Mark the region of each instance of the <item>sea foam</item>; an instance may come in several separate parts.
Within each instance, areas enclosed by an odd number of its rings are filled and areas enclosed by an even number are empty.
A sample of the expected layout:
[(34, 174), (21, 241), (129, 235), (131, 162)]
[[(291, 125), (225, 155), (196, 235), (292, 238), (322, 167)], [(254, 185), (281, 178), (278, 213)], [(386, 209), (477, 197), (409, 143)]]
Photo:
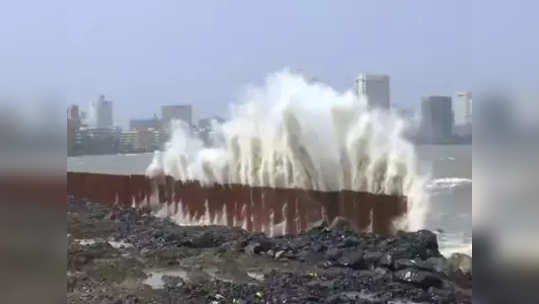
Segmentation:
[(146, 172), (147, 176), (169, 175), (179, 180), (197, 180), (204, 184), (218, 184), (236, 183), (254, 186), (313, 189), (322, 191), (351, 190), (382, 194), (405, 195), (408, 199), (408, 215), (398, 225), (413, 230), (422, 228), (427, 210), (428, 200), (424, 185), (426, 178), (418, 174), (414, 146), (401, 136), (406, 124), (398, 115), (389, 111), (368, 109), (366, 99), (357, 96), (351, 91), (339, 92), (322, 83), (309, 81), (300, 75), (285, 70), (268, 76), (263, 86), (250, 86), (239, 101), (230, 108), (230, 119), (221, 124), (213, 123), (211, 135), (211, 142), (208, 146), (199, 138), (194, 136), (186, 124), (177, 121), (172, 124), (172, 135), (162, 151), (156, 151), (153, 160)]

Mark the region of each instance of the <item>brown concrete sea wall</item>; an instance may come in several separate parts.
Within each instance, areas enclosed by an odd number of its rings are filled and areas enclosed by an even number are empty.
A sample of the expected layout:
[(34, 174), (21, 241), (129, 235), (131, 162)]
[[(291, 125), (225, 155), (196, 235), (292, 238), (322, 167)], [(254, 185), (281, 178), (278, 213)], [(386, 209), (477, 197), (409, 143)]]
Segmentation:
[(128, 207), (150, 206), (154, 209), (160, 209), (162, 214), (169, 216), (181, 224), (218, 224), (232, 226), (239, 226), (251, 231), (263, 232), (270, 235), (293, 234), (304, 231), (321, 220), (332, 222), (335, 217), (340, 216), (347, 218), (357, 231), (371, 231), (382, 234), (391, 234), (393, 230), (393, 221), (406, 213), (406, 198), (402, 196), (383, 195), (363, 192), (345, 191), (322, 192), (313, 190), (257, 187), (236, 184), (226, 185), (202, 185), (197, 182), (179, 182), (168, 176), (151, 179), (143, 175), (118, 175), (74, 172), (67, 172), (67, 193), (75, 198), (84, 199), (109, 205), (118, 205)]

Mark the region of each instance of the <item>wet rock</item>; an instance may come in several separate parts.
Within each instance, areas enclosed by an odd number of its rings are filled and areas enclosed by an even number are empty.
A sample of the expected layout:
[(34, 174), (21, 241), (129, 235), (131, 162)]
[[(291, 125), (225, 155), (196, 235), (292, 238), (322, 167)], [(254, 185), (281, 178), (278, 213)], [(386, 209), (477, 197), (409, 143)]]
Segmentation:
[(276, 252), (275, 253), (274, 258), (277, 260), (281, 258), (286, 252), (285, 250), (280, 250)]
[(454, 293), (450, 290), (446, 289), (442, 289), (433, 287), (428, 288), (428, 292), (433, 302), (442, 303), (455, 303), (455, 297)]
[(360, 292), (356, 291), (345, 291), (347, 292), (342, 292), (331, 296), (326, 299), (326, 303), (336, 304), (339, 303), (359, 303), (360, 300), (364, 300), (364, 296), (365, 295)]
[(394, 276), (396, 279), (403, 282), (410, 283), (417, 285), (423, 288), (436, 287), (441, 287), (442, 283), (443, 283), (441, 279), (433, 273), (412, 268), (408, 268), (395, 272)]
[(342, 256), (342, 250), (341, 250), (337, 248), (330, 248), (326, 251), (325, 255), (327, 259), (332, 260), (336, 260)]
[(460, 253), (453, 253), (448, 260), (448, 263), (450, 267), (453, 271), (459, 271), (466, 276), (470, 278), (472, 277), (472, 259), (470, 256)]
[[(356, 233), (345, 226), (331, 230), (319, 227), (302, 234), (270, 238), (260, 233), (250, 233), (237, 228), (214, 226), (180, 226), (134, 209), (113, 209), (99, 205), (70, 203), (68, 207), (68, 232), (73, 236), (68, 239), (68, 256), (71, 266), (78, 257), (81, 267), (68, 266), (68, 303), (127, 303), (132, 298), (141, 303), (323, 303), (471, 303), (471, 279), (465, 279), (460, 270), (445, 275), (443, 271), (450, 268), (448, 261), (440, 255), (432, 235), (427, 232), (402, 232), (392, 237), (385, 237), (370, 233)], [(174, 274), (178, 266), (170, 267), (172, 276), (152, 277), (163, 281), (165, 289), (152, 289), (142, 281), (152, 279), (144, 273), (153, 269), (166, 269), (170, 263), (180, 263), (187, 273), (188, 280), (183, 281)], [(134, 245), (130, 250), (109, 248), (107, 242), (100, 242), (99, 250), (77, 244), (73, 238), (86, 239), (122, 240)], [(89, 215), (96, 210), (109, 217), (109, 213), (117, 220), (113, 221), (96, 220)], [(264, 272), (264, 281), (259, 283), (247, 277), (252, 272)], [(457, 285), (459, 279), (469, 284)], [(258, 256), (252, 258), (243, 252)], [(420, 263), (427, 263), (432, 271), (425, 266)], [(87, 250), (95, 250), (87, 256)], [(283, 261), (276, 264), (273, 259)]]
[(433, 271), (444, 274), (444, 275), (449, 276), (451, 272), (451, 267), (447, 260), (443, 257), (432, 257), (428, 259), (427, 258), (427, 263), (429, 263)]
[(336, 261), (339, 266), (346, 267), (348, 267), (354, 269), (361, 269), (365, 266), (363, 258), (363, 252), (359, 251), (352, 251), (346, 253)]
[(251, 241), (245, 248), (245, 253), (246, 253), (251, 256), (265, 252), (271, 249), (271, 242), (265, 240), (262, 240), (258, 241)]
[(393, 266), (394, 260), (393, 254), (389, 253), (385, 253), (378, 262), (378, 265), (384, 267), (389, 268)]
[(416, 259), (399, 259), (394, 262), (394, 266), (392, 267), (396, 270), (399, 270), (407, 268), (415, 268), (423, 270), (431, 271), (435, 270), (431, 263), (422, 260)]
[(197, 236), (191, 240), (191, 247), (196, 248), (207, 248), (216, 247), (217, 245), (214, 239), (212, 234), (210, 232), (206, 231)]
[(377, 265), (380, 260), (383, 256), (383, 253), (379, 252), (375, 252), (369, 251), (370, 252), (366, 252), (363, 257), (364, 260), (366, 265), (371, 266)]
[(274, 245), (272, 241), (267, 237), (263, 234), (258, 233), (260, 234), (254, 234), (248, 237), (246, 241), (247, 244), (244, 249), (245, 253), (252, 256), (253, 255), (258, 254), (262, 252), (266, 252), (274, 247)]
[(173, 288), (178, 286), (183, 285), (183, 281), (180, 277), (176, 276), (163, 275), (162, 278), (163, 283), (166, 288)]

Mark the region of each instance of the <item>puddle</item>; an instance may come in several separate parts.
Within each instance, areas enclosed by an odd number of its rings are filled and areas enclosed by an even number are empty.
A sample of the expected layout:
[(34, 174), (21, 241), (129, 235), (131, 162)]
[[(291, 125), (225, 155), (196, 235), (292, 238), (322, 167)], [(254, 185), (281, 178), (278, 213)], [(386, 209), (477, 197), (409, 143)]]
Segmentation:
[[(107, 241), (112, 247), (116, 249), (125, 248), (129, 248), (133, 247), (133, 245), (129, 243), (122, 241)], [(76, 242), (83, 246), (90, 246), (95, 244), (99, 242), (104, 242), (103, 240), (89, 239), (76, 239), (75, 242)]]
[(262, 273), (251, 272), (247, 272), (247, 275), (251, 278), (257, 281), (262, 282), (264, 281), (265, 277), (266, 276)]
[(203, 272), (209, 276), (210, 278), (224, 282), (231, 283), (238, 281), (239, 280), (235, 280), (228, 277), (231, 275), (227, 273), (223, 273), (217, 268), (212, 268), (214, 267), (210, 268), (207, 268), (203, 269)]
[(147, 285), (155, 289), (162, 289), (165, 287), (165, 283), (163, 280), (163, 276), (172, 276), (179, 277), (186, 282), (189, 281), (188, 271), (182, 268), (178, 268), (174, 269), (157, 269), (146, 271), (146, 273), (148, 276), (143, 282), (143, 284)]
[(112, 247), (117, 249), (122, 248), (132, 248), (133, 246), (132, 244), (122, 241), (108, 241), (108, 242)]
[(81, 245), (84, 246), (89, 246), (94, 244), (98, 242), (94, 239), (78, 239), (74, 241), (77, 242)]

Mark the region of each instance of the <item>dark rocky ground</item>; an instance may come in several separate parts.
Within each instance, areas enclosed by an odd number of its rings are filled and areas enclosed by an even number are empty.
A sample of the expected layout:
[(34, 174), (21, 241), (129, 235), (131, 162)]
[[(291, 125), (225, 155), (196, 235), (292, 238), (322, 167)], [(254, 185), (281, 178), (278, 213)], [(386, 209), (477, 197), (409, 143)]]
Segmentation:
[(301, 235), (271, 238), (239, 229), (217, 226), (179, 226), (165, 219), (156, 218), (147, 210), (109, 208), (96, 204), (71, 200), (68, 205), (68, 271), (67, 275), (68, 303), (472, 303), (472, 284), (471, 261), (463, 256), (455, 256), (448, 260), (440, 255), (435, 234), (428, 231), (409, 233), (402, 232), (388, 238), (370, 234), (357, 234), (347, 229), (345, 225), (336, 225), (332, 228), (321, 226)]

